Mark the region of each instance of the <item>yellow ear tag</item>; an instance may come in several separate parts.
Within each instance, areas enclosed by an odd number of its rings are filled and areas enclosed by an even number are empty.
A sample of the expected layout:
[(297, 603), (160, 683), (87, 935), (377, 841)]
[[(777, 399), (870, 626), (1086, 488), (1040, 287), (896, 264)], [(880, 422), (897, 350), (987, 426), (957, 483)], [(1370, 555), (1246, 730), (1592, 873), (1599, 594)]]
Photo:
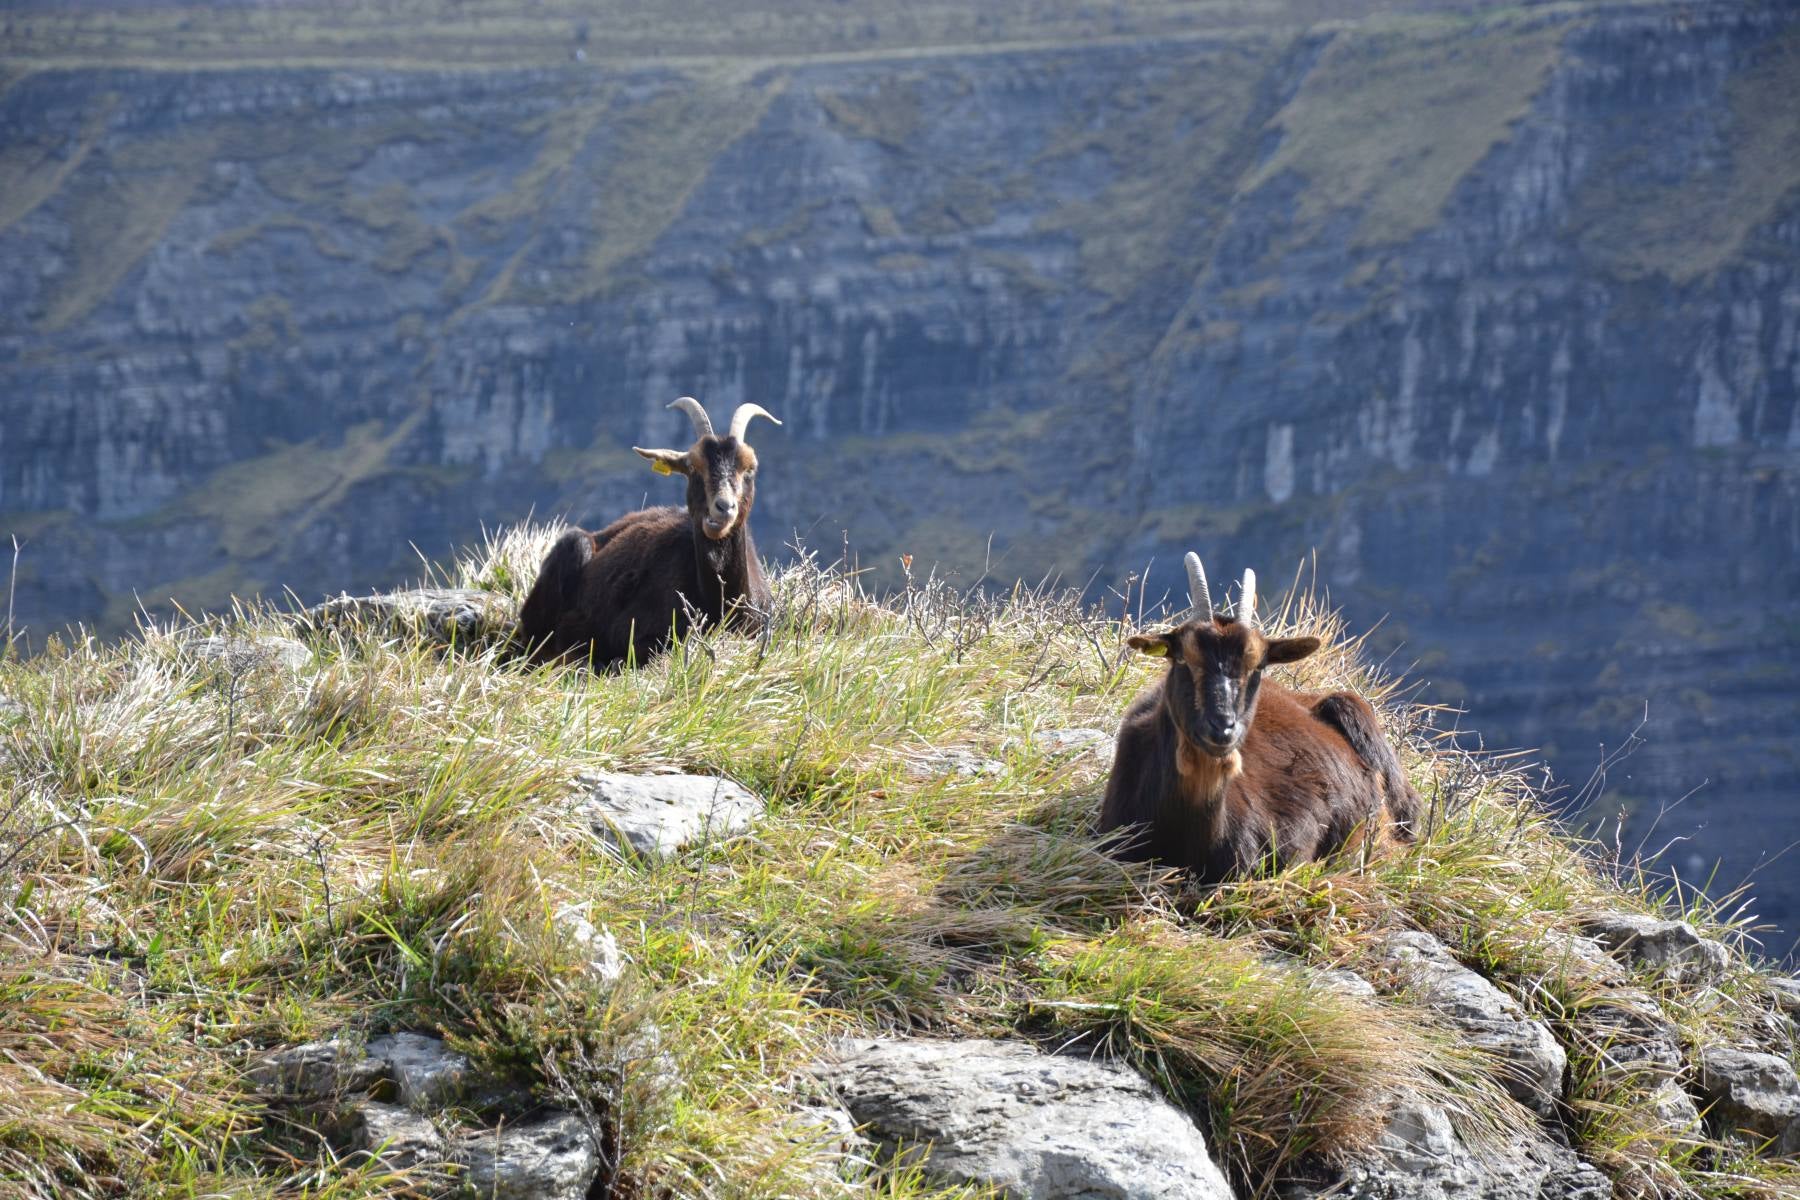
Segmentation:
[(665, 476), (673, 473), (673, 468), (667, 463), (660, 459), (655, 459), (651, 461), (651, 465), (654, 472)]
[(1165, 643), (1158, 641), (1145, 648), (1143, 652), (1151, 656), (1159, 657), (1163, 657), (1167, 656), (1169, 647)]

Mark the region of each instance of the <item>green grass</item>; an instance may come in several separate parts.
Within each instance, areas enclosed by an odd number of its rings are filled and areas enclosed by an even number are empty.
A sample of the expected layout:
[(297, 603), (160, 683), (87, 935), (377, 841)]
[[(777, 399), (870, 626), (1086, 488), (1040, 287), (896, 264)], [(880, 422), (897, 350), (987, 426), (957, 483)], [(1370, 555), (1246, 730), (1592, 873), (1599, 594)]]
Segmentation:
[[(151, 628), (119, 646), (83, 642), (0, 663), (0, 690), (26, 709), (0, 727), (0, 1084), (0, 1177), (25, 1197), (239, 1195), (382, 1196), (405, 1186), (348, 1166), (241, 1090), (237, 1074), (259, 1049), (329, 1034), (433, 1028), (535, 1098), (609, 1114), (630, 1195), (715, 1196), (964, 1196), (899, 1168), (848, 1179), (796, 1121), (808, 1064), (838, 1035), (900, 1030), (1074, 1041), (1126, 1057), (1199, 1118), (1248, 1195), (1301, 1156), (1351, 1151), (1375, 1134), (1381, 1094), (1404, 1087), (1444, 1100), (1472, 1138), (1520, 1116), (1456, 1039), (1400, 1000), (1361, 1001), (1317, 986), (1308, 967), (1358, 965), (1388, 928), (1428, 928), (1563, 1032), (1582, 1073), (1581, 1006), (1594, 985), (1543, 953), (1544, 941), (1598, 907), (1652, 907), (1644, 881), (1620, 877), (1555, 830), (1514, 775), (1435, 744), (1330, 617), (1301, 604), (1279, 618), (1332, 639), (1297, 679), (1309, 687), (1358, 686), (1385, 705), (1413, 776), (1434, 802), (1428, 837), (1405, 854), (1309, 865), (1196, 896), (1156, 869), (1117, 863), (1091, 835), (1106, 762), (1036, 749), (1032, 731), (1079, 724), (1108, 729), (1155, 665), (1123, 652), (1127, 628), (1058, 593), (975, 599), (928, 580), (876, 604), (848, 577), (804, 561), (777, 576), (778, 616), (767, 640), (707, 634), (629, 675), (523, 668), (480, 646), (448, 654), (357, 629), (307, 634), (317, 659), (307, 669), (206, 667), (182, 649), (192, 627)], [(728, 773), (768, 799), (769, 815), (751, 834), (648, 865), (617, 860), (561, 804), (583, 770), (668, 768)], [(1643, 1134), (1637, 1098), (1578, 1095), (1581, 1145), (1634, 1195), (1800, 1194), (1786, 1168)], [(1643, 992), (1695, 1041), (1745, 1040), (1762, 1000), (1758, 975), (1743, 961), (1716, 991), (1642, 978)], [(520, 595), (553, 530), (513, 531), (446, 574)], [(629, 966), (618, 986), (596, 983), (563, 918), (572, 911), (616, 934)], [(933, 749), (965, 748), (1002, 764), (998, 775), (934, 777), (914, 769)], [(291, 631), (276, 614), (244, 610), (211, 625), (241, 633)], [(652, 1036), (675, 1071), (642, 1049)]]
[(1352, 244), (1364, 246), (1400, 243), (1435, 224), (1454, 188), (1509, 132), (1552, 70), (1570, 24), (1536, 19), (1531, 26), (1500, 19), (1490, 28), (1446, 28), (1434, 34), (1418, 28), (1345, 32), (1336, 37), (1275, 122), (1285, 133), (1280, 147), (1243, 184), (1248, 191), (1293, 170), (1305, 179), (1296, 224), (1303, 230), (1319, 230), (1330, 212), (1344, 207), (1359, 213)]

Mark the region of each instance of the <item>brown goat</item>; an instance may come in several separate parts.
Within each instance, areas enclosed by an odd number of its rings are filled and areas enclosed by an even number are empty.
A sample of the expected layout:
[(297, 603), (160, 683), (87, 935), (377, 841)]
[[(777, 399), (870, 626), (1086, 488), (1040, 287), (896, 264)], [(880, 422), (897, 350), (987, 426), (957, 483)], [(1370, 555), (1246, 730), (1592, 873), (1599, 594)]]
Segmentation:
[(738, 406), (726, 437), (717, 437), (702, 405), (689, 396), (669, 405), (689, 415), (697, 439), (687, 451), (634, 448), (658, 474), (686, 476), (686, 507), (665, 506), (631, 512), (596, 533), (574, 528), (561, 536), (546, 556), (520, 612), (519, 639), (537, 661), (586, 661), (596, 668), (647, 660), (695, 624), (727, 623), (750, 632), (760, 631), (771, 607), (771, 594), (750, 533), (749, 520), (754, 502), (757, 456), (744, 437), (749, 422), (758, 416), (782, 423), (755, 403)]
[(1199, 558), (1186, 555), (1195, 618), (1164, 633), (1131, 637), (1128, 644), (1144, 653), (1169, 659), (1168, 671), (1134, 699), (1122, 722), (1102, 810), (1100, 830), (1135, 829), (1120, 844), (1121, 855), (1185, 869), (1206, 886), (1266, 865), (1279, 866), (1326, 856), (1358, 836), (1376, 843), (1411, 840), (1421, 804), (1368, 702), (1350, 692), (1304, 695), (1263, 679), (1264, 668), (1307, 658), (1321, 645), (1317, 637), (1266, 638), (1255, 625), (1255, 574), (1247, 569), (1235, 616), (1214, 614)]

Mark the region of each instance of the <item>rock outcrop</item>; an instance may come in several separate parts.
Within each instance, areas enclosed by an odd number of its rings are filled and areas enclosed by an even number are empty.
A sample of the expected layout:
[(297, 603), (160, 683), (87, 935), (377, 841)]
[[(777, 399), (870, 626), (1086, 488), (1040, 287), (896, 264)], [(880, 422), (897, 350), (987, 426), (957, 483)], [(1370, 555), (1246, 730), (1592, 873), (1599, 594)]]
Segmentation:
[(1604, 1174), (1534, 1130), (1522, 1130), (1495, 1145), (1474, 1150), (1460, 1137), (1444, 1110), (1415, 1100), (1397, 1101), (1374, 1151), (1357, 1157), (1340, 1173), (1315, 1183), (1292, 1183), (1283, 1189), (1284, 1200), (1313, 1200), (1331, 1196), (1351, 1196), (1374, 1200), (1610, 1200), (1613, 1188)]
[(467, 1095), (475, 1076), (466, 1056), (445, 1046), (440, 1038), (414, 1033), (401, 1032), (372, 1039), (365, 1049), (370, 1059), (385, 1064), (385, 1073), (396, 1085), (399, 1102), (421, 1111), (441, 1108)]
[(246, 1072), (246, 1081), (260, 1094), (277, 1099), (306, 1102), (333, 1099), (355, 1092), (367, 1092), (391, 1077), (389, 1063), (367, 1053), (363, 1047), (340, 1037), (277, 1050), (257, 1059)]
[(1616, 958), (1631, 965), (1650, 968), (1676, 982), (1707, 982), (1717, 979), (1730, 964), (1730, 952), (1724, 945), (1703, 937), (1688, 922), (1657, 919), (1632, 913), (1615, 913), (1595, 916), (1584, 922), (1585, 930)]
[(1460, 965), (1434, 937), (1417, 931), (1391, 934), (1381, 946), (1381, 955), (1390, 972), (1389, 982), (1408, 991), (1415, 1001), (1436, 1012), (1457, 1028), (1474, 1044), (1495, 1056), (1497, 1077), (1514, 1097), (1544, 1117), (1553, 1116), (1562, 1097), (1567, 1056), (1546, 1024), (1527, 1016), (1518, 1004), (1479, 974)]
[(1775, 1055), (1722, 1047), (1704, 1049), (1698, 1057), (1698, 1084), (1707, 1121), (1717, 1133), (1782, 1156), (1800, 1153), (1800, 1083), (1790, 1060)]
[(384, 1171), (428, 1171), (448, 1161), (443, 1136), (431, 1120), (408, 1108), (372, 1100), (361, 1100), (352, 1105), (349, 1124), (349, 1142)]

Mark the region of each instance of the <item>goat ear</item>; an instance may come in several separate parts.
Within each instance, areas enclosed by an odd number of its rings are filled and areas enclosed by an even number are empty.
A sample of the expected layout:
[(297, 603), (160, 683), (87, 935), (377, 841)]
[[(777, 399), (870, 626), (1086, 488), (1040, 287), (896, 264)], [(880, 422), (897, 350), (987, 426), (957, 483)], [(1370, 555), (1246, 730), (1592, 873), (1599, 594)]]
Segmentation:
[(1157, 657), (1165, 657), (1169, 654), (1170, 648), (1165, 638), (1159, 635), (1133, 635), (1127, 639), (1127, 644), (1142, 653)]
[(683, 451), (663, 449), (648, 449), (633, 447), (635, 452), (649, 461), (653, 470), (658, 474), (667, 475), (674, 473), (688, 475), (690, 468), (687, 453)]
[(1295, 662), (1309, 657), (1319, 649), (1321, 642), (1318, 637), (1306, 636), (1271, 640), (1267, 642), (1264, 665), (1276, 665)]

